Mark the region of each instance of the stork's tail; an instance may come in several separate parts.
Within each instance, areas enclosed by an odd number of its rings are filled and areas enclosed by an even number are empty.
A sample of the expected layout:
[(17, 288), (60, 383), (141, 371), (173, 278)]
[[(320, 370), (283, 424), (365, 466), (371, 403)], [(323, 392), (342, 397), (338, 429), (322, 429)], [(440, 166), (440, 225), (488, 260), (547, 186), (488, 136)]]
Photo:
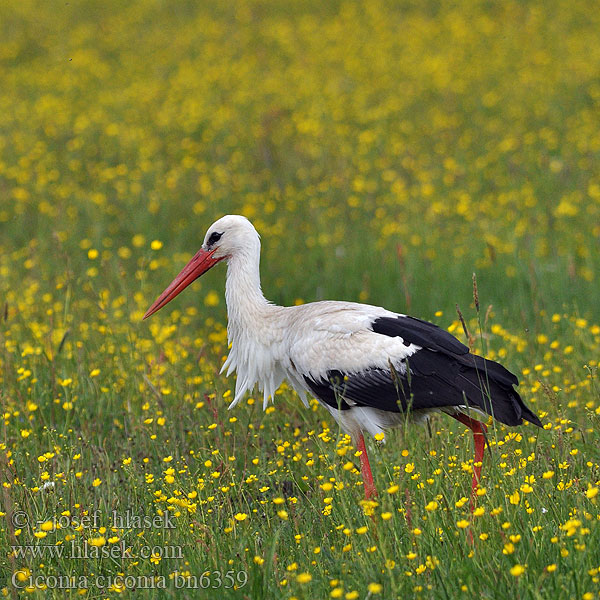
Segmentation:
[(467, 396), (468, 400), (500, 422), (510, 426), (521, 425), (524, 419), (541, 428), (542, 423), (535, 413), (526, 406), (519, 394), (513, 386), (518, 384), (517, 377), (500, 364), (473, 354), (461, 356), (461, 363), (460, 376), (468, 381), (479, 390), (479, 394), (472, 392)]

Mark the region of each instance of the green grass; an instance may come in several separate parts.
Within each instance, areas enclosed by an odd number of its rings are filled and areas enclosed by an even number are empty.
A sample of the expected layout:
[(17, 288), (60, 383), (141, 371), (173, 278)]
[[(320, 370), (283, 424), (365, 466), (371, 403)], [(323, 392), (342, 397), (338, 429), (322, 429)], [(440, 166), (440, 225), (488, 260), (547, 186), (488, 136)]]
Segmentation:
[[(591, 2), (421, 3), (295, 3), (89, 2), (52, 5), (30, 0), (0, 7), (0, 228), (0, 401), (4, 420), (0, 435), (0, 588), (7, 597), (65, 597), (64, 584), (72, 597), (377, 598), (596, 598), (600, 591), (599, 456), (600, 399), (596, 372), (600, 347), (599, 252), (600, 227), (599, 18)], [(473, 456), (471, 434), (445, 417), (388, 433), (384, 447), (368, 442), (379, 497), (365, 505), (355, 449), (315, 401), (308, 411), (285, 385), (267, 411), (250, 398), (228, 413), (233, 381), (218, 375), (227, 348), (222, 268), (215, 269), (147, 323), (141, 315), (199, 246), (211, 221), (228, 212), (251, 217), (263, 238), (263, 288), (268, 298), (282, 304), (331, 298), (368, 302), (433, 321), (465, 340), (455, 307), (460, 305), (477, 349), (519, 374), (523, 399), (542, 417), (545, 428), (491, 426), (476, 517), (468, 509)], [(159, 518), (152, 528), (120, 522), (129, 517)], [(474, 309), (472, 276), (477, 273), (481, 314)], [(177, 589), (185, 584), (216, 589)]]

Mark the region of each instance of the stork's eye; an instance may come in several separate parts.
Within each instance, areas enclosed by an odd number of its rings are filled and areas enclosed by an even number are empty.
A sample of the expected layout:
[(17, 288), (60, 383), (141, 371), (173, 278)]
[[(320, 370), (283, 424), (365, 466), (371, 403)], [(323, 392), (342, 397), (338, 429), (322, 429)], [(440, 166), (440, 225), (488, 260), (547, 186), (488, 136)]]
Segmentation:
[(209, 238), (208, 241), (208, 245), (211, 246), (218, 241), (219, 241), (223, 234), (218, 232), (213, 232)]

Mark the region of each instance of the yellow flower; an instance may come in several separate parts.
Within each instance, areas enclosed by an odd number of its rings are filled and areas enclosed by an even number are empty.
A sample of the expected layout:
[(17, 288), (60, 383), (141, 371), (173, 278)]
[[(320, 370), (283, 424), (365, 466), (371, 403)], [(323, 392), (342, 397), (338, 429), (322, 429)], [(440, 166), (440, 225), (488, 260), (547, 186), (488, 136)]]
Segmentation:
[(305, 572), (297, 575), (296, 578), (297, 582), (303, 584), (309, 583), (312, 579), (312, 575), (309, 573)]
[(592, 499), (596, 497), (598, 493), (598, 487), (594, 487), (590, 486), (586, 492), (586, 496), (588, 499)]
[(510, 570), (511, 575), (515, 577), (519, 577), (521, 575), (525, 572), (525, 567), (519, 564), (515, 564)]
[(209, 307), (215, 307), (219, 305), (220, 301), (219, 296), (216, 291), (212, 290), (210, 290), (205, 297), (204, 302), (205, 305)]
[(92, 483), (93, 487), (97, 487), (102, 484), (102, 480), (98, 478), (95, 478)]
[(512, 554), (514, 552), (515, 548), (513, 543), (511, 542), (509, 542), (505, 544), (503, 548), (503, 554), (508, 555)]
[(429, 512), (435, 511), (438, 507), (438, 503), (435, 501), (431, 501), (425, 506), (425, 510)]
[(247, 519), (248, 515), (245, 513), (237, 513), (234, 517), (237, 521), (241, 522)]
[(163, 247), (163, 243), (161, 241), (157, 240), (153, 240), (150, 245), (151, 249), (155, 251), (159, 250)]
[(145, 237), (141, 234), (137, 234), (133, 236), (132, 240), (132, 244), (134, 247), (141, 248), (145, 243)]
[(27, 581), (31, 575), (31, 570), (25, 567), (16, 572), (16, 577), (18, 581), (23, 582)]
[(467, 528), (469, 526), (469, 522), (466, 520), (464, 519), (457, 521), (456, 525), (458, 528), (463, 529)]
[(367, 587), (369, 593), (373, 594), (373, 595), (382, 593), (383, 587), (380, 583), (371, 582)]
[(582, 523), (579, 519), (571, 519), (561, 526), (561, 530), (566, 531), (567, 536), (570, 537), (574, 535), (579, 527), (581, 527)]
[(89, 539), (89, 543), (90, 545), (96, 547), (100, 547), (105, 545), (106, 541), (105, 537), (101, 536), (98, 537)]

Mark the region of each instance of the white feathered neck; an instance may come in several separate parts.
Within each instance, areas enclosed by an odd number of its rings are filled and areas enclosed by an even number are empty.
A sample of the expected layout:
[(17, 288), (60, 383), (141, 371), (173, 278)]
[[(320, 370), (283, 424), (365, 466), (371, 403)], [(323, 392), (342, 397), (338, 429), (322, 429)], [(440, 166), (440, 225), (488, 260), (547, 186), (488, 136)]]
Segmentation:
[(228, 357), (220, 371), (230, 375), (235, 369), (237, 376), (235, 395), (230, 407), (235, 406), (247, 391), (253, 388), (256, 382), (263, 393), (263, 401), (265, 408), (269, 397), (273, 395), (282, 382), (286, 374), (281, 365), (282, 328), (278, 325), (277, 313), (283, 309), (269, 302), (262, 293), (260, 282), (260, 243), (258, 235), (251, 242), (236, 251), (228, 260), (226, 287), (226, 300), (228, 315), (228, 340), (231, 347)]

